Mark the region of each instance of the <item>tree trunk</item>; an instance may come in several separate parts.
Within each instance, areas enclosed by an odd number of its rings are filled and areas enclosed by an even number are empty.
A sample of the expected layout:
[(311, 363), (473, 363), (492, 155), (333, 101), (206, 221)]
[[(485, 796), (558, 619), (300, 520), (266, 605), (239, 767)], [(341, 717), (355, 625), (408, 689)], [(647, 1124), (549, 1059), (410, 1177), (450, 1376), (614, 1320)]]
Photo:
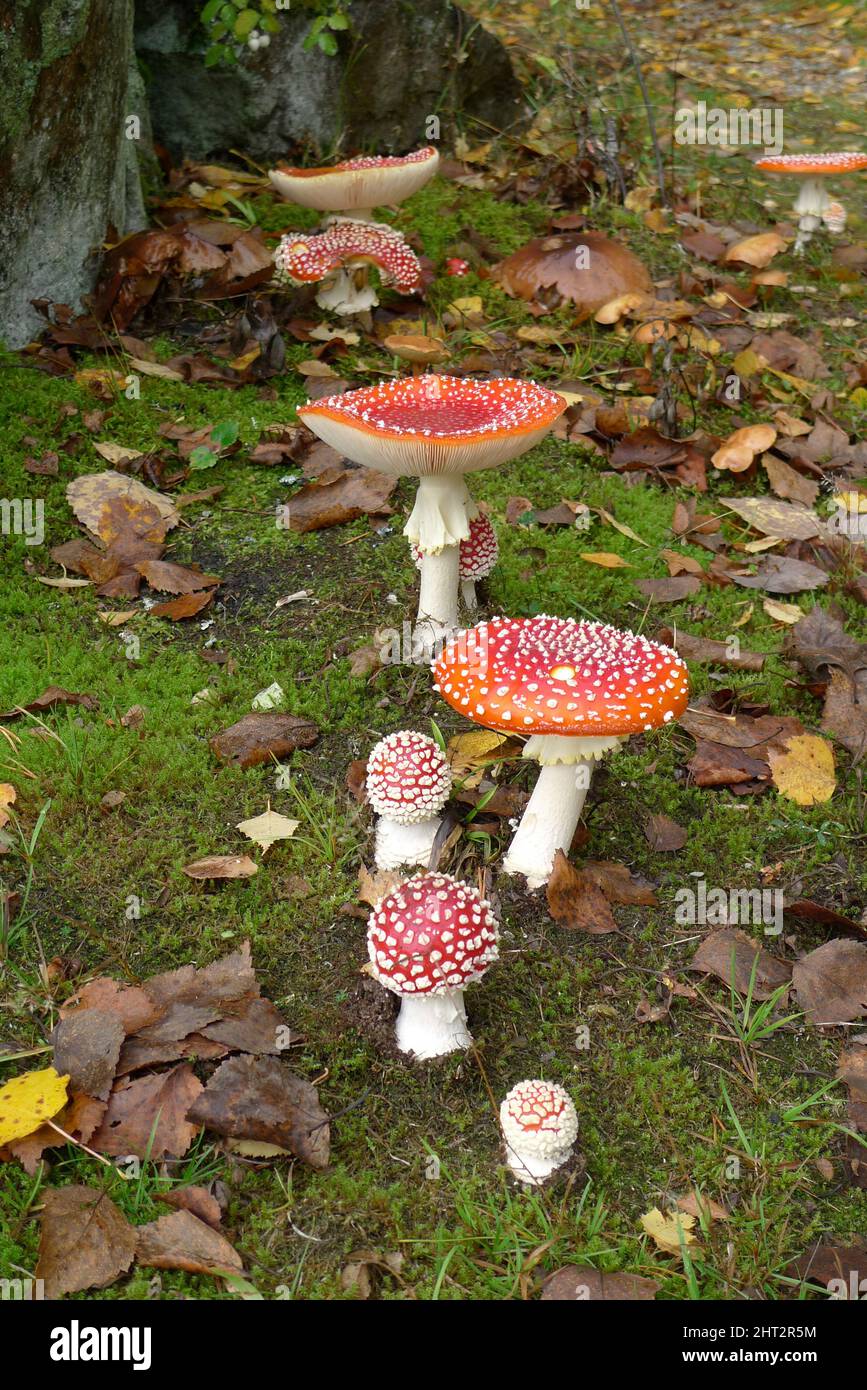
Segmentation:
[(79, 307), (81, 296), (92, 287), (98, 250), (110, 226), (121, 234), (145, 222), (138, 176), (135, 139), (148, 128), (145, 109), (130, 109), (130, 75), (133, 64), (133, 0), (0, 0), (0, 338), (13, 348), (29, 341), (41, 323), (30, 302), (38, 297)]

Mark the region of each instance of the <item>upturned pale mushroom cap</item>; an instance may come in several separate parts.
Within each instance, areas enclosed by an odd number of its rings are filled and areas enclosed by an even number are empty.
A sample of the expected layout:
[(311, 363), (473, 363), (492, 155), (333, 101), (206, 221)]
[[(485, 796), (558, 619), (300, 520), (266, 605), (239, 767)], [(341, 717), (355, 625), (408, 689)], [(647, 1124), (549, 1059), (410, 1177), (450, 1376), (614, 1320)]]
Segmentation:
[(435, 174), (439, 165), (439, 152), (433, 147), (426, 147), (404, 156), (361, 156), (329, 167), (307, 168), (279, 167), (268, 172), (271, 182), (284, 198), (299, 205), (322, 211), (350, 211), (400, 203), (422, 188)]
[(321, 399), (298, 409), (299, 418), (324, 441), (355, 462), (398, 476), (457, 474), (484, 469), (518, 457), (544, 438), (566, 406), (563, 396), (531, 383), (504, 377), (487, 381), (430, 374), (414, 378), (405, 378)]
[(687, 667), (673, 649), (601, 623), (540, 615), (530, 619), (495, 618), (461, 634), (447, 646), (434, 664), (435, 688), (450, 705), (473, 721), (496, 730), (535, 735), (591, 737), (632, 734), (653, 729), (678, 717), (687, 706), (689, 692)]
[(452, 779), (448, 762), (444, 753), (432, 738), (412, 730), (404, 730), (389, 735), (378, 742), (372, 750), (367, 763), (366, 787), (368, 800), (376, 813), (397, 823), (406, 825), (426, 820), (438, 814), (449, 797)]

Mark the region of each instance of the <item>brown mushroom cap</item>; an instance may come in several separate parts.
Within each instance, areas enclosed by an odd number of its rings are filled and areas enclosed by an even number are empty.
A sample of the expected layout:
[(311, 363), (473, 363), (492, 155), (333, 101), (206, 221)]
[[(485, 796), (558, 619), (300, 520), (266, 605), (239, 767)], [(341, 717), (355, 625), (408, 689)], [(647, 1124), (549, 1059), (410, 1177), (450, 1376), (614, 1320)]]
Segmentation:
[[(595, 231), (559, 234), (532, 240), (493, 269), (492, 277), (509, 295), (530, 301), (538, 300), (552, 307), (563, 300), (574, 303), (582, 314), (588, 315), (612, 299), (632, 291), (649, 291), (653, 288), (650, 275), (640, 260), (623, 245)], [(577, 254), (584, 248), (586, 256), (586, 268), (578, 269), (584, 258)]]
[(404, 361), (421, 365), (433, 365), (447, 360), (449, 356), (448, 348), (442, 340), (421, 335), (390, 335), (383, 340), (383, 345), (389, 353)]

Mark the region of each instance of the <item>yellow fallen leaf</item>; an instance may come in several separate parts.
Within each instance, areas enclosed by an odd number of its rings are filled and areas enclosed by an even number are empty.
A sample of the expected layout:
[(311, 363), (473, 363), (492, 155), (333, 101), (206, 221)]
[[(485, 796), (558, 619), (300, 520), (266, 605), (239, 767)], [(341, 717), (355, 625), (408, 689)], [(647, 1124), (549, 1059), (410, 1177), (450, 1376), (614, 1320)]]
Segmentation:
[(596, 322), (602, 324), (612, 324), (617, 322), (629, 312), (650, 302), (650, 296), (643, 292), (633, 291), (618, 296), (601, 306), (594, 316)]
[(277, 840), (292, 838), (300, 823), (273, 811), (268, 803), (266, 811), (258, 816), (237, 824), (237, 829), (261, 847), (264, 855)]
[(32, 1133), (64, 1107), (67, 1097), (68, 1075), (60, 1076), (52, 1066), (43, 1070), (30, 1072), (14, 1078), (0, 1089), (0, 1147)]
[(620, 556), (614, 553), (608, 552), (583, 552), (579, 555), (583, 561), (597, 565), (601, 567), (612, 569), (624, 567), (630, 567), (626, 561)]
[(836, 788), (833, 752), (829, 743), (815, 735), (807, 734), (794, 736), (785, 741), (784, 752), (769, 751), (769, 759), (773, 781), (781, 794), (805, 807), (830, 800)]
[(733, 360), (733, 367), (735, 372), (739, 377), (747, 379), (760, 373), (767, 368), (767, 360), (751, 348), (746, 348), (735, 356)]
[(683, 1246), (694, 1246), (697, 1241), (691, 1230), (695, 1225), (695, 1217), (685, 1213), (666, 1217), (658, 1208), (654, 1207), (640, 1218), (641, 1225), (654, 1241), (658, 1249), (669, 1254), (681, 1255)]
[(735, 262), (744, 263), (760, 269), (765, 268), (774, 257), (786, 247), (786, 240), (776, 232), (765, 232), (744, 239), (727, 248), (724, 258), (726, 263)]
[(130, 357), (129, 362), (135, 373), (156, 378), (175, 381), (185, 381), (183, 373), (164, 364), (134, 357)]
[(0, 827), (6, 826), (10, 818), (10, 813), (7, 808), (13, 804), (17, 798), (16, 788), (12, 784), (6, 783), (0, 783)]
[(142, 450), (132, 448), (110, 441), (94, 441), (94, 449), (103, 459), (114, 465), (125, 462), (129, 462), (142, 457)]
[(490, 760), (500, 747), (508, 741), (506, 736), (489, 730), (480, 730), (454, 736), (449, 742), (447, 752), (452, 771), (458, 773), (478, 766)]
[(110, 627), (121, 626), (138, 615), (139, 609), (118, 611), (112, 610), (98, 610), (97, 616), (101, 622)]
[(804, 616), (804, 612), (798, 605), (787, 603), (766, 597), (763, 601), (763, 608), (766, 614), (773, 619), (790, 625), (799, 622)]
[(644, 541), (633, 529), (626, 524), (619, 521), (611, 514), (603, 508), (599, 507), (590, 509), (597, 512), (603, 520), (624, 535), (642, 545), (647, 546), (648, 542)]

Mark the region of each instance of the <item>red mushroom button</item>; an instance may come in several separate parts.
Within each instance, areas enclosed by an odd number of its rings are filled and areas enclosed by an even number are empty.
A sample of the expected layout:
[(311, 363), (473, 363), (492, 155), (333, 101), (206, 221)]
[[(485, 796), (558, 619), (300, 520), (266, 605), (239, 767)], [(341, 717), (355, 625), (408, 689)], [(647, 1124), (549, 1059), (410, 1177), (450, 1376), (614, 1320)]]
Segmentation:
[(366, 786), (368, 800), (378, 816), (376, 843), (376, 866), (384, 870), (397, 868), (405, 864), (428, 864), (440, 821), (439, 815), (451, 792), (451, 772), (445, 754), (432, 738), (412, 730), (404, 730), (391, 734), (377, 743), (370, 754), (367, 765)]
[(498, 959), (498, 927), (489, 905), (473, 887), (447, 875), (424, 873), (414, 876), (383, 898), (370, 915), (368, 927), (368, 949), (375, 979), (402, 998), (397, 1025), (397, 1046), (423, 1060), (467, 1047), (472, 1040), (467, 1028), (463, 992), (470, 983), (480, 980), (491, 963)]

